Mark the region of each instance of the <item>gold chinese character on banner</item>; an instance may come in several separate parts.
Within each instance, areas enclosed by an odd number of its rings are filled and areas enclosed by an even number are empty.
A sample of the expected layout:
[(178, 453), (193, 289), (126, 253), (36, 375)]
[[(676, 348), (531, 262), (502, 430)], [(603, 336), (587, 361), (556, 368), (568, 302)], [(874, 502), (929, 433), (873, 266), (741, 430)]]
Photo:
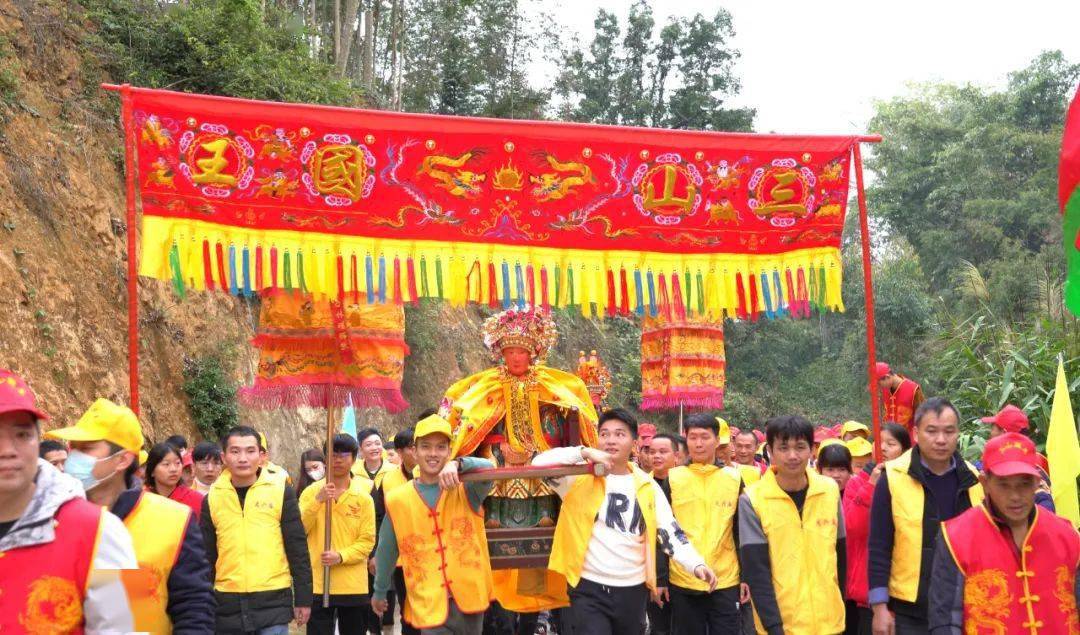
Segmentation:
[(226, 154), (230, 147), (230, 139), (219, 137), (211, 141), (194, 144), (191, 156), (194, 160), (189, 159), (189, 164), (193, 164), (196, 170), (192, 172), (191, 178), (194, 183), (202, 185), (220, 185), (232, 187), (236, 185), (237, 179), (236, 175), (225, 171), (231, 164)]
[(343, 196), (354, 201), (361, 199), (367, 171), (363, 153), (359, 147), (350, 145), (327, 145), (318, 149), (313, 158), (311, 166), (311, 173), (316, 189), (322, 194)]

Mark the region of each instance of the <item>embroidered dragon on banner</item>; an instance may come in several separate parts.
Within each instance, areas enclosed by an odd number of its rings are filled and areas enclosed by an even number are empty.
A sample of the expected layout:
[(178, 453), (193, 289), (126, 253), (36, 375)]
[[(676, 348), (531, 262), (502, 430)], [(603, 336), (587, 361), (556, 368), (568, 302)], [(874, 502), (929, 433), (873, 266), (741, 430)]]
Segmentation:
[(616, 186), (612, 192), (599, 195), (580, 208), (573, 210), (568, 215), (558, 215), (557, 219), (548, 225), (553, 229), (567, 231), (582, 231), (590, 235), (594, 231), (587, 226), (591, 223), (599, 223), (603, 225), (603, 233), (606, 238), (613, 238), (624, 235), (633, 235), (638, 232), (634, 229), (630, 228), (612, 231), (612, 223), (607, 217), (593, 214), (601, 207), (609, 201), (627, 196), (631, 190), (630, 180), (626, 177), (629, 161), (626, 157), (617, 161), (608, 154), (600, 154), (600, 158), (610, 165), (610, 175)]
[[(405, 213), (415, 213), (421, 216), (418, 225), (424, 225), (430, 223), (453, 225), (460, 225), (464, 220), (457, 217), (455, 211), (448, 209), (444, 210), (440, 204), (426, 197), (421, 189), (407, 180), (402, 180), (397, 176), (397, 171), (404, 161), (404, 152), (420, 142), (410, 139), (398, 146), (393, 144), (387, 146), (386, 152), (389, 163), (380, 173), (380, 178), (387, 184), (401, 188), (416, 202), (415, 206), (407, 205), (400, 208), (394, 218), (374, 217), (370, 219), (372, 225), (398, 228), (405, 227)], [(448, 176), (447, 180), (442, 181), (441, 185), (453, 193), (452, 188), (459, 187), (453, 183), (453, 178), (443, 171), (435, 170), (441, 176)], [(425, 163), (427, 169), (431, 174), (434, 164)], [(462, 165), (471, 157), (466, 153)]]

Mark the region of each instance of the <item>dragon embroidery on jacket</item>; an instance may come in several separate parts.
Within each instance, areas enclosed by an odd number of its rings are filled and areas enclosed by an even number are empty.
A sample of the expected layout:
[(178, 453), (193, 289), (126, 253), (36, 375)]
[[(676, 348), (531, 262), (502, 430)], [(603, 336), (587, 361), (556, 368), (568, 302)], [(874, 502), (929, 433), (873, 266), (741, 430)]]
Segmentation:
[(1006, 635), (1005, 621), (1010, 613), (1010, 606), (1012, 599), (1005, 573), (996, 569), (989, 569), (973, 574), (967, 578), (964, 586), (965, 622), (965, 633), (973, 635), (980, 633), (992, 633), (996, 635)]

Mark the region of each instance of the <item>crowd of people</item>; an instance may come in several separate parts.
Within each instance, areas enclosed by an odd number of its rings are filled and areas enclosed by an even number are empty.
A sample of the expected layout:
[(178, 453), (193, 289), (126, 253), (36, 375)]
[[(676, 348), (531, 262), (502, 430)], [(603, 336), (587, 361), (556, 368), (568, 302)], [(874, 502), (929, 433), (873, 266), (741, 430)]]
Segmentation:
[[(682, 436), (661, 432), (618, 407), (599, 414), (596, 447), (559, 447), (536, 454), (532, 466), (594, 465), (544, 480), (561, 501), (547, 568), (567, 583), (570, 606), (517, 622), (495, 604), (483, 506), (493, 482), (471, 472), (494, 467), (488, 459), (454, 454), (452, 425), (432, 410), (388, 440), (375, 428), (334, 436), (331, 447), (303, 451), (296, 479), (270, 460), (265, 437), (250, 426), (234, 426), (215, 444), (172, 437), (145, 450), (142, 427), (131, 409), (101, 398), (73, 426), (43, 430), (47, 417), (20, 376), (0, 369), (0, 627), (13, 632), (288, 633), (291, 622), (311, 633), (381, 633), (393, 628), (400, 606), (401, 633), (720, 634), (1080, 633), (1077, 612), (1080, 537), (1071, 522), (1054, 515), (1045, 462), (1025, 432), (1028, 418), (1012, 405), (985, 420), (991, 430), (979, 465), (966, 462), (957, 449), (961, 413), (945, 398), (920, 396), (908, 422), (884, 424), (875, 440), (862, 422), (817, 428), (800, 416), (772, 417), (761, 430), (736, 429), (712, 413), (687, 417)], [(330, 544), (324, 540), (330, 500)]]

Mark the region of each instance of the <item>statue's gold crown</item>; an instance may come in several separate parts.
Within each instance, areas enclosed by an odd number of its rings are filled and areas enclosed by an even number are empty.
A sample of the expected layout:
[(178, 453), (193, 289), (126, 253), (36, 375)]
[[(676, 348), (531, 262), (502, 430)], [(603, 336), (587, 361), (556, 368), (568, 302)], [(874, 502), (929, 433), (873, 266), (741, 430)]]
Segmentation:
[(484, 342), (494, 357), (498, 357), (503, 349), (511, 347), (521, 347), (530, 351), (534, 361), (543, 360), (557, 339), (557, 330), (554, 322), (549, 313), (526, 306), (524, 309), (511, 308), (486, 319), (482, 326)]

